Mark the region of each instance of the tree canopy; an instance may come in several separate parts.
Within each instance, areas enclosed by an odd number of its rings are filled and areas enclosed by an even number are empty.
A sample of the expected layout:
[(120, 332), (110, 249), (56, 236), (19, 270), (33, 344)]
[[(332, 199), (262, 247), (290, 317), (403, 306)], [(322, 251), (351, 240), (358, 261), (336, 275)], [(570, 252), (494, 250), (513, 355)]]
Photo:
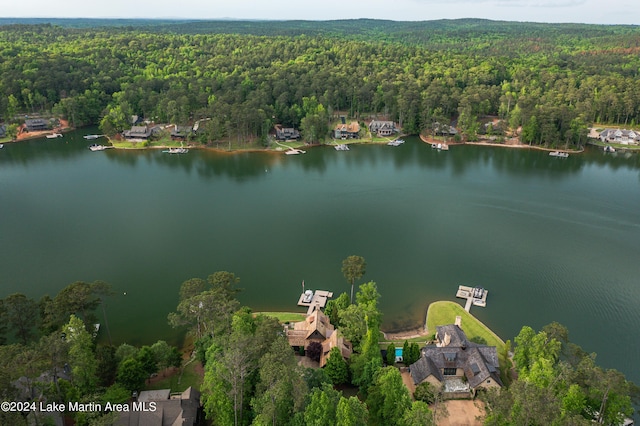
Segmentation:
[[(406, 133), (433, 132), (443, 124), (457, 122), (463, 138), (473, 140), (484, 128), (479, 121), (486, 115), (497, 116), (515, 132), (522, 126), (522, 139), (528, 143), (573, 148), (585, 143), (587, 125), (596, 122), (631, 126), (640, 123), (640, 89), (636, 86), (640, 61), (637, 51), (640, 29), (630, 26), (571, 25), (498, 22), (475, 20), (423, 22), (355, 21), (266, 23), (238, 22), (161, 23), (155, 27), (139, 20), (136, 27), (117, 27), (105, 20), (103, 28), (92, 28), (89, 22), (75, 28), (47, 25), (0, 25), (0, 115), (11, 123), (24, 114), (53, 112), (70, 120), (74, 125), (101, 124), (103, 131), (112, 134), (129, 127), (132, 114), (162, 123), (188, 124), (206, 118), (195, 139), (204, 142), (232, 139), (247, 142), (264, 140), (275, 123), (301, 128), (306, 141), (315, 143), (327, 136), (332, 114), (341, 111), (356, 119), (381, 115), (397, 121)], [(492, 125), (492, 134), (502, 127)]]

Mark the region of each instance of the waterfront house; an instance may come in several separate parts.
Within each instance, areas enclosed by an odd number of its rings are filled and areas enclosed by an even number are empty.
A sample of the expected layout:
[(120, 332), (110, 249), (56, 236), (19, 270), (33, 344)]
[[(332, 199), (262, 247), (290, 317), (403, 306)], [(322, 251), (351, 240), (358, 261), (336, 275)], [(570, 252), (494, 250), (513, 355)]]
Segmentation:
[(458, 325), (451, 324), (437, 327), (436, 338), (436, 343), (425, 346), (422, 350), (420, 359), (410, 366), (410, 373), (415, 385), (425, 382), (428, 382), (437, 388), (443, 390), (447, 397), (472, 397), (479, 388), (494, 388), (502, 386), (499, 371), (499, 365), (496, 347), (478, 344), (469, 341), (464, 332)]
[(397, 133), (398, 131), (393, 121), (382, 121), (374, 120), (369, 123), (368, 128), (372, 135), (375, 134), (380, 137), (384, 137), (393, 135)]
[(2, 138), (6, 137), (6, 125), (0, 125), (0, 138)]
[(171, 131), (171, 138), (174, 140), (186, 140), (189, 135), (193, 134), (193, 130), (192, 127), (188, 126), (182, 126), (174, 125)]
[(129, 411), (122, 410), (115, 425), (120, 426), (166, 426), (171, 425), (192, 426), (200, 424), (200, 392), (190, 387), (183, 392), (171, 394), (169, 389), (142, 391), (135, 402), (129, 404), (136, 404), (137, 409), (130, 407)]
[(127, 130), (123, 132), (124, 139), (133, 140), (141, 140), (148, 139), (152, 133), (152, 129), (148, 126), (132, 126), (130, 130)]
[(607, 143), (615, 143), (628, 145), (629, 144), (640, 144), (640, 132), (631, 130), (621, 129), (606, 129), (601, 132), (599, 136), (602, 142)]
[(300, 133), (297, 129), (293, 128), (285, 128), (278, 124), (279, 125), (275, 125), (276, 137), (277, 140), (296, 140), (301, 137)]
[(354, 139), (359, 137), (360, 127), (358, 122), (354, 121), (348, 124), (347, 125), (344, 119), (343, 122), (337, 125), (334, 130), (334, 139)]
[(320, 359), (320, 368), (326, 364), (329, 353), (333, 347), (338, 347), (342, 354), (343, 358), (347, 359), (351, 356), (352, 350), (352, 344), (342, 336), (339, 331), (330, 322), (328, 317), (317, 307), (304, 321), (297, 322), (286, 328), (286, 335), (290, 345), (295, 348), (307, 348), (311, 342), (317, 342), (321, 344), (323, 348)]
[(50, 126), (49, 121), (44, 119), (39, 118), (37, 119), (27, 119), (25, 120), (25, 124), (27, 131), (31, 132), (32, 131), (42, 131), (49, 130)]
[(450, 136), (454, 136), (459, 133), (458, 132), (456, 128), (452, 126), (446, 124), (442, 124), (438, 122), (434, 122), (436, 123), (433, 123), (433, 131), (435, 135)]

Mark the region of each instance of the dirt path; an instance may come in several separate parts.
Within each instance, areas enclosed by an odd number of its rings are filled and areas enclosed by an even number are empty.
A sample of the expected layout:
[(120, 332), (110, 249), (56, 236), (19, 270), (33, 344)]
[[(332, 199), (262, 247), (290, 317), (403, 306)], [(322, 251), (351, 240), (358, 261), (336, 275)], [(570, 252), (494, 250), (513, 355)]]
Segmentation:
[(449, 415), (445, 418), (439, 420), (437, 424), (440, 426), (481, 426), (484, 422), (478, 418), (484, 418), (484, 406), (482, 402), (469, 400), (450, 400), (445, 402)]

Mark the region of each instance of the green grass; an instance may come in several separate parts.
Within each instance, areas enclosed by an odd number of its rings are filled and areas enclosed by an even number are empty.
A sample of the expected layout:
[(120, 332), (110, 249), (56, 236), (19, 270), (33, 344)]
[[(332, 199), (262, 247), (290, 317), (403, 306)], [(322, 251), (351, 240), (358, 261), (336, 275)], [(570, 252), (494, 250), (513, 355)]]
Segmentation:
[(172, 393), (177, 392), (182, 392), (188, 388), (193, 387), (199, 390), (202, 383), (202, 378), (196, 371), (197, 361), (193, 361), (184, 368), (182, 375), (180, 375), (180, 369), (176, 370), (175, 374), (169, 375), (162, 379), (150, 385), (146, 386), (146, 390), (170, 389)]
[(588, 141), (588, 145), (589, 144), (601, 147), (610, 146), (614, 147), (615, 149), (636, 150), (640, 150), (640, 146), (636, 145), (627, 145), (619, 143), (607, 142), (603, 142), (600, 140), (591, 139)]
[(444, 301), (439, 301), (431, 304), (428, 309), (427, 314), (427, 326), (428, 332), (432, 335), (436, 332), (436, 327), (441, 325), (454, 324), (456, 316), (462, 316), (461, 328), (470, 340), (477, 336), (485, 339), (488, 346), (496, 346), (499, 353), (504, 347), (505, 343), (492, 331), (480, 321), (469, 313), (464, 310), (465, 309), (456, 302)]
[(306, 317), (306, 315), (302, 313), (286, 312), (258, 312), (255, 314), (262, 314), (262, 315), (274, 317), (278, 319), (280, 323), (291, 322), (298, 322), (303, 321)]

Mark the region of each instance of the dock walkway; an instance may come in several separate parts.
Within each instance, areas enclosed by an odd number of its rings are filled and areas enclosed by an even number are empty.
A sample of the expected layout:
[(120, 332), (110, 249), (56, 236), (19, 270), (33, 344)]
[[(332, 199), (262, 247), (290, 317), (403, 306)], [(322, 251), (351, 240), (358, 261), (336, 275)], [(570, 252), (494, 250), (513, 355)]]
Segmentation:
[(486, 307), (486, 301), (488, 290), (478, 287), (473, 288), (471, 287), (460, 285), (456, 294), (456, 297), (460, 298), (467, 299), (465, 306), (465, 311), (470, 312), (471, 306), (474, 305), (475, 306)]
[(307, 295), (304, 292), (302, 293), (298, 302), (298, 306), (308, 306), (307, 316), (312, 314), (316, 307), (321, 308), (325, 307), (328, 299), (333, 297), (333, 293), (328, 291), (320, 290), (316, 290), (311, 298), (306, 300), (305, 299)]

